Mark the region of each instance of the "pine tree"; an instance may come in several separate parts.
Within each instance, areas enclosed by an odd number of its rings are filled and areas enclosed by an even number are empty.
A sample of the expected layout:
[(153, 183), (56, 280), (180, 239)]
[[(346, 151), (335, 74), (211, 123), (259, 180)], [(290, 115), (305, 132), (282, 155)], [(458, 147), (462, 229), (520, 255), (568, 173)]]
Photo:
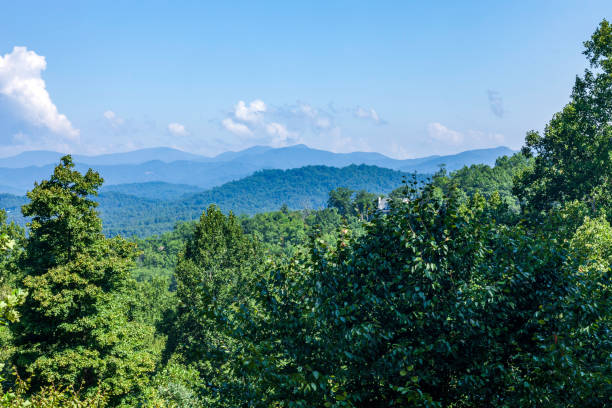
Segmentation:
[(20, 261), (23, 277), (21, 286), (30, 293), (26, 301), (19, 309), (22, 319), (12, 327), (18, 349), (13, 360), (20, 375), (31, 378), (33, 391), (45, 384), (82, 386), (87, 390), (101, 384), (112, 397), (120, 397), (138, 385), (144, 374), (155, 368), (153, 358), (144, 346), (150, 341), (153, 334), (152, 328), (127, 322), (124, 308), (116, 300), (128, 277), (135, 254), (135, 246), (120, 238), (108, 239), (102, 233), (102, 223), (96, 211), (97, 203), (91, 199), (104, 180), (91, 169), (83, 175), (75, 170), (70, 156), (64, 156), (49, 179), (36, 184), (28, 194), (30, 202), (22, 207), (23, 215), (31, 218), (24, 256)]

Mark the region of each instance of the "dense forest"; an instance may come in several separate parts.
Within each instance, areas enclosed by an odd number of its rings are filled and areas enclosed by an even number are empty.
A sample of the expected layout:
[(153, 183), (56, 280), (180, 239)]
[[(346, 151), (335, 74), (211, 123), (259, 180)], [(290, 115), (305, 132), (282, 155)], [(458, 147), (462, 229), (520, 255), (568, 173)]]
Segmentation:
[[(108, 236), (121, 235), (127, 237), (135, 236), (144, 237), (172, 230), (177, 222), (199, 219), (202, 209), (213, 203), (225, 212), (233, 211), (236, 215), (247, 215), (276, 210), (285, 205), (294, 209), (320, 209), (326, 206), (328, 192), (338, 187), (345, 187), (357, 190), (364, 190), (382, 195), (390, 192), (411, 174), (379, 167), (363, 165), (351, 165), (343, 168), (337, 168), (326, 166), (310, 166), (287, 170), (263, 170), (245, 178), (227, 183), (209, 190), (192, 193), (188, 193), (185, 186), (162, 183), (143, 183), (111, 186), (95, 197), (103, 224), (103, 231)], [(19, 197), (7, 194), (0, 194), (0, 208), (10, 209), (9, 219), (23, 226), (28, 220), (20, 215), (19, 207), (29, 201), (26, 197)], [(157, 197), (149, 199), (155, 187), (159, 187)], [(427, 180), (427, 175), (419, 175), (418, 179), (423, 181)], [(178, 197), (173, 196), (182, 191), (186, 192)]]
[[(50, 176), (30, 190), (20, 212), (28, 219), (27, 232), (0, 213), (0, 355), (2, 384), (0, 407), (601, 407), (612, 405), (612, 26), (605, 19), (584, 46), (590, 69), (576, 79), (569, 101), (550, 121), (543, 132), (528, 131), (522, 153), (498, 159), (495, 166), (474, 165), (449, 173), (442, 169), (428, 180), (399, 173), (398, 179), (379, 178), (381, 191), (390, 181), (388, 208), (380, 211), (374, 204), (380, 190), (369, 190), (362, 184), (332, 185), (318, 166), (299, 169), (314, 187), (307, 189), (290, 177), (291, 171), (264, 171), (235, 189), (250, 192), (241, 197), (243, 207), (268, 211), (250, 216), (227, 212), (220, 195), (205, 209), (215, 191), (193, 196), (184, 208), (201, 213), (196, 221), (175, 223), (172, 230), (150, 237), (129, 239), (105, 235), (96, 198), (104, 180), (96, 171), (78, 172), (70, 156), (63, 157)], [(272, 193), (251, 187), (270, 176), (278, 178), (280, 189), (292, 192), (285, 201), (268, 200)], [(159, 207), (144, 205), (135, 209), (153, 220)]]

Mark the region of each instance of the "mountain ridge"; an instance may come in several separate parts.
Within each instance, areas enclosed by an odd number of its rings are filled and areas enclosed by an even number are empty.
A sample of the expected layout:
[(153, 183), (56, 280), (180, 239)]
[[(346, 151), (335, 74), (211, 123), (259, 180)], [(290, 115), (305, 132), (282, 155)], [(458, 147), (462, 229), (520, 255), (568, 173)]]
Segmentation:
[[(74, 162), (92, 165), (142, 164), (151, 161), (158, 160), (167, 163), (178, 161), (218, 162), (233, 161), (240, 159), (251, 158), (264, 155), (272, 155), (276, 156), (296, 153), (316, 155), (327, 157), (356, 158), (358, 160), (386, 160), (390, 162), (405, 163), (419, 163), (427, 160), (468, 154), (472, 152), (500, 150), (506, 152), (516, 152), (505, 145), (491, 148), (473, 149), (449, 155), (433, 155), (408, 159), (395, 159), (378, 152), (357, 151), (345, 153), (337, 153), (321, 149), (312, 148), (302, 144), (276, 148), (268, 146), (257, 145), (238, 151), (227, 151), (211, 157), (187, 152), (172, 147), (156, 147), (139, 149), (127, 152), (110, 153), (97, 155), (90, 155), (72, 154)], [(46, 150), (32, 150), (22, 152), (16, 155), (0, 158), (0, 168), (22, 168), (32, 166), (42, 166), (57, 163), (61, 157), (69, 153)]]
[[(443, 165), (450, 171), (456, 170), (466, 165), (479, 164), (493, 165), (498, 157), (515, 153), (511, 149), (504, 147), (471, 150), (452, 155), (399, 160), (374, 152), (332, 153), (328, 151), (310, 148), (304, 145), (296, 145), (280, 148), (257, 146), (237, 152), (225, 152), (212, 159), (169, 148), (154, 148), (125, 153), (97, 156), (98, 165), (80, 162), (83, 156), (73, 156), (78, 171), (85, 171), (90, 167), (102, 174), (106, 186), (122, 184), (156, 182), (190, 185), (203, 189), (207, 189), (249, 176), (259, 169), (288, 169), (321, 165), (341, 168), (351, 165), (371, 165), (410, 173), (431, 174), (435, 172)], [(61, 153), (46, 151), (36, 151), (0, 160), (0, 192), (17, 193), (24, 192), (32, 188), (34, 181), (45, 179), (51, 174), (57, 161), (43, 165), (32, 165), (32, 159), (40, 157), (48, 160)], [(2, 164), (14, 165), (18, 160), (23, 167), (2, 167)], [(131, 160), (138, 160), (151, 159), (140, 163), (125, 163)], [(190, 160), (180, 160), (168, 161), (177, 158), (187, 158)], [(165, 156), (167, 160), (163, 160), (159, 156)]]

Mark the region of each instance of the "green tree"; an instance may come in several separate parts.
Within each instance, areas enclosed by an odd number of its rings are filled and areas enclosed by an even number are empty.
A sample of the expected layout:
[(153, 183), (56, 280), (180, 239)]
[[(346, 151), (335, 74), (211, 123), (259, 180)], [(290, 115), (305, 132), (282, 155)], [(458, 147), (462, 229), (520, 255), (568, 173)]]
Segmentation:
[(580, 381), (584, 399), (588, 406), (596, 406), (608, 396), (608, 403), (612, 402), (612, 366), (609, 361), (612, 351), (612, 228), (604, 216), (593, 219), (585, 217), (582, 224), (575, 232), (570, 241), (570, 256), (566, 263), (569, 278), (573, 281), (568, 303), (565, 312), (565, 329), (562, 334), (572, 353), (579, 354), (588, 370), (582, 371), (583, 365), (572, 367), (575, 371), (574, 378)]
[(0, 326), (4, 326), (9, 322), (16, 322), (19, 317), (16, 307), (25, 300), (26, 291), (15, 289), (15, 276), (16, 271), (15, 262), (21, 252), (24, 238), (24, 231), (13, 223), (7, 225), (5, 211), (0, 209)]
[(26, 301), (19, 309), (22, 319), (12, 327), (17, 347), (14, 362), (21, 376), (30, 379), (34, 391), (45, 384), (92, 388), (101, 384), (112, 398), (118, 398), (139, 387), (156, 363), (145, 345), (152, 343), (152, 327), (127, 322), (125, 307), (115, 299), (126, 283), (135, 254), (134, 246), (120, 238), (108, 239), (103, 236), (101, 222), (95, 210), (97, 204), (89, 197), (95, 194), (104, 180), (91, 169), (83, 175), (73, 169), (74, 165), (70, 156), (64, 156), (49, 179), (38, 184), (28, 193), (29, 203), (22, 207), (23, 216), (31, 217), (24, 255), (20, 262), (24, 277), (20, 285), (30, 293)]
[(472, 196), (477, 193), (490, 197), (493, 193), (497, 192), (505, 203), (518, 213), (519, 207), (517, 198), (512, 194), (513, 182), (514, 177), (521, 172), (532, 165), (533, 159), (526, 158), (522, 153), (518, 153), (511, 156), (504, 156), (497, 159), (493, 167), (482, 164), (478, 164), (464, 167), (449, 174), (443, 172), (439, 172), (434, 175), (432, 182), (436, 188), (443, 192), (448, 192), (452, 185), (456, 187), (460, 195), (465, 199)]
[(16, 263), (23, 250), (25, 239), (25, 231), (13, 222), (7, 225), (7, 219), (6, 212), (0, 208), (0, 284), (9, 285), (14, 286), (18, 273)]
[[(587, 339), (579, 334), (596, 326), (600, 341), (610, 329), (597, 325), (609, 320), (608, 300), (609, 278), (598, 269), (591, 274), (588, 289), (567, 261), (573, 258), (566, 240), (558, 241), (550, 229), (532, 230), (523, 225), (501, 224), (508, 210), (497, 193), (488, 200), (477, 194), (465, 203), (455, 194), (438, 197), (431, 186), (409, 202), (391, 207), (390, 213), (373, 217), (364, 236), (353, 239), (348, 231), (332, 248), (316, 237), (308, 255), (287, 264), (276, 264), (271, 270), (260, 303), (266, 307), (263, 321), (251, 328), (249, 341), (257, 346), (252, 355), (254, 370), (260, 377), (260, 395), (266, 395), (268, 406), (388, 407), (393, 406), (455, 407), (494, 406), (605, 406), (607, 373), (604, 369), (609, 349), (599, 352), (589, 346), (576, 347)], [(607, 260), (607, 252), (601, 253), (610, 235), (607, 228), (599, 227), (602, 235), (595, 253)], [(575, 308), (582, 302), (594, 308), (593, 317), (585, 320)], [(575, 319), (566, 318), (573, 309)]]
[(169, 344), (170, 350), (174, 347), (183, 362), (197, 368), (206, 386), (200, 391), (208, 406), (237, 406), (238, 402), (248, 400), (249, 381), (235, 373), (239, 361), (236, 356), (239, 343), (244, 341), (236, 334), (239, 330), (234, 326), (235, 316), (239, 312), (238, 305), (251, 305), (261, 263), (261, 248), (243, 233), (239, 220), (231, 213), (226, 217), (216, 206), (210, 206), (196, 225), (193, 237), (187, 241), (184, 253), (180, 254), (176, 270), (177, 296), (179, 302), (175, 333), (176, 337)]
[(361, 220), (367, 218), (369, 212), (373, 210), (375, 205), (376, 195), (368, 192), (364, 190), (359, 190), (355, 195), (353, 202), (353, 206), (355, 209), (355, 211)]
[(347, 216), (352, 215), (356, 212), (353, 207), (352, 198), (354, 191), (350, 189), (343, 187), (339, 187), (330, 191), (327, 204), (328, 208), (336, 208), (341, 215), (346, 217)]
[(538, 210), (548, 209), (558, 204), (576, 199), (591, 202), (594, 208), (596, 199), (605, 202), (612, 196), (612, 27), (607, 20), (603, 20), (589, 41), (584, 42), (585, 48), (584, 52), (593, 70), (586, 70), (583, 77), (577, 77), (572, 93), (570, 103), (552, 118), (542, 134), (532, 131), (527, 134), (523, 153), (529, 156), (535, 155), (534, 166), (525, 170), (517, 179), (514, 192), (520, 199), (524, 206)]

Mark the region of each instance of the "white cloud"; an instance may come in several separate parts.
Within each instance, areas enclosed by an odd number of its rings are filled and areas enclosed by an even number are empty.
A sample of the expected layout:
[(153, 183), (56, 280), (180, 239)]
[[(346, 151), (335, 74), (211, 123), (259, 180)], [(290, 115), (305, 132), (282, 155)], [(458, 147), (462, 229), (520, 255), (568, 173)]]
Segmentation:
[(276, 147), (283, 146), (287, 145), (288, 140), (295, 137), (295, 134), (287, 130), (286, 126), (275, 122), (271, 122), (266, 125), (266, 130), (268, 134), (274, 136), (274, 138), (272, 141), (272, 145)]
[(330, 115), (315, 108), (308, 104), (300, 104), (297, 109), (292, 109), (291, 111), (293, 114), (307, 118), (307, 119), (311, 126), (320, 129), (329, 129), (332, 125), (332, 119)]
[(254, 100), (247, 106), (244, 101), (239, 101), (234, 110), (234, 114), (237, 119), (246, 122), (256, 122), (260, 121), (264, 112), (266, 112), (267, 108), (264, 102), (260, 100)]
[(325, 117), (320, 117), (315, 119), (315, 126), (319, 128), (326, 129), (330, 127), (331, 125), (331, 121), (329, 118)]
[(226, 118), (222, 120), (222, 124), (224, 128), (233, 133), (240, 136), (248, 136), (252, 135), (252, 131), (244, 124), (236, 122), (230, 118)]
[(317, 116), (317, 110), (315, 109), (311, 106), (307, 104), (301, 104), (299, 108), (299, 110), (307, 116), (313, 118)]
[(124, 123), (124, 119), (116, 115), (116, 113), (112, 111), (108, 110), (104, 112), (104, 116), (114, 128), (115, 127), (122, 125)]
[(65, 115), (59, 113), (57, 108), (51, 99), (41, 75), (46, 68), (46, 58), (37, 54), (33, 51), (28, 51), (26, 47), (14, 47), (12, 52), (0, 57), (0, 94), (4, 95), (16, 105), (25, 119), (37, 126), (44, 126), (54, 133), (75, 141), (79, 138), (79, 130), (74, 128)]
[(450, 129), (439, 123), (435, 122), (428, 124), (427, 129), (428, 133), (431, 138), (437, 141), (454, 144), (455, 145), (462, 143), (464, 139), (464, 135), (461, 133)]
[(445, 146), (450, 149), (449, 153), (459, 148), (466, 150), (470, 149), (496, 147), (502, 145), (506, 139), (503, 134), (492, 132), (486, 132), (478, 130), (468, 130), (464, 132), (453, 130), (437, 122), (428, 124), (427, 131), (431, 142), (439, 142), (436, 148), (445, 150)]
[[(269, 110), (265, 103), (259, 99), (251, 101), (248, 105), (243, 101), (239, 101), (231, 112), (221, 121), (221, 125), (227, 130), (242, 138), (238, 141), (233, 141), (241, 144), (248, 143), (254, 143), (267, 145), (277, 147), (286, 146), (298, 142), (300, 139), (297, 132), (290, 130), (286, 120), (294, 119), (295, 112), (277, 108)], [(305, 118), (308, 111), (308, 119), (310, 122), (310, 115), (316, 118), (316, 113), (307, 110), (304, 112), (300, 111), (298, 116)]]
[(353, 135), (349, 136), (343, 134), (343, 130), (338, 126), (335, 126), (323, 132), (308, 141), (309, 146), (338, 153), (343, 153), (359, 151), (373, 151), (366, 137), (357, 137)]
[(168, 125), (168, 129), (173, 135), (178, 136), (184, 136), (188, 135), (188, 131), (186, 130), (185, 126), (179, 123), (171, 123)]
[(244, 146), (253, 143), (278, 147), (290, 145), (296, 143), (306, 143), (310, 146), (337, 151), (372, 150), (365, 137), (360, 138), (354, 135), (348, 136), (343, 136), (339, 122), (352, 122), (358, 116), (379, 124), (386, 123), (374, 109), (344, 108), (336, 111), (331, 105), (326, 108), (321, 108), (299, 101), (294, 104), (290, 104), (279, 106), (269, 106), (260, 99), (256, 99), (248, 104), (240, 100), (221, 121), (222, 127), (241, 138), (226, 139), (227, 144)]
[(358, 118), (366, 119), (370, 119), (379, 124), (383, 122), (378, 114), (375, 110), (371, 108), (369, 109), (365, 109), (361, 107), (357, 107), (354, 111), (354, 116)]

